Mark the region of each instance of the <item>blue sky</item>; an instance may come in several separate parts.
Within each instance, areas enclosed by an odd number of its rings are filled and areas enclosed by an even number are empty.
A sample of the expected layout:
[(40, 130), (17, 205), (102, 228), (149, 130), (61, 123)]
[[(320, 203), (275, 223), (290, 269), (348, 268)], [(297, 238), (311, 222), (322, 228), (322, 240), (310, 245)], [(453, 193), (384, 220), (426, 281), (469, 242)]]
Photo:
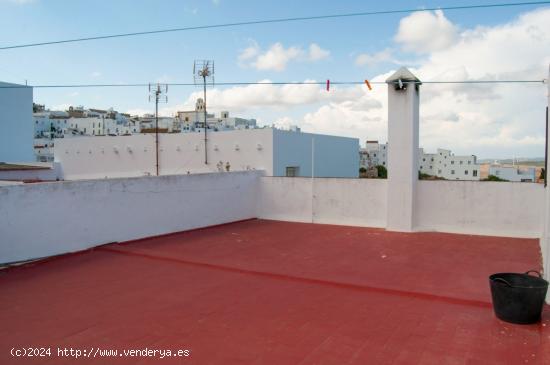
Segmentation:
[[(548, 62), (538, 54), (527, 54), (529, 67), (523, 67), (526, 61), (520, 59), (495, 71), (488, 57), (486, 66), (476, 58), (474, 43), (470, 59), (463, 57), (462, 65), (454, 64), (445, 69), (445, 57), (457, 58), (453, 54), (468, 52), (465, 48), (472, 37), (479, 36), (479, 42), (507, 25), (515, 25), (522, 14), (545, 11), (543, 7), (520, 7), (449, 11), (439, 15), (430, 11), (427, 18), (411, 18), (408, 26), (404, 20), (408, 14), (386, 15), (181, 32), (0, 51), (0, 81), (35, 84), (191, 82), (193, 60), (205, 58), (216, 60), (216, 81), (247, 81), (358, 80), (380, 78), (403, 64), (412, 68), (421, 79), (455, 78), (457, 69), (463, 69), (459, 75), (469, 78), (496, 77), (522, 77), (539, 79), (546, 76)], [(0, 0), (0, 46), (106, 34), (251, 20), (379, 10), (463, 5), (473, 3), (466, 1), (395, 1), (391, 2), (365, 1), (148, 1), (124, 0), (110, 1)], [(277, 89), (215, 88), (210, 106), (213, 110), (228, 109), (236, 114), (257, 118), (264, 124), (297, 124), (310, 131), (385, 140), (384, 91), (379, 88), (370, 94), (362, 89), (341, 87), (327, 97), (318, 90)], [(468, 109), (453, 103), (446, 112), (424, 99), (422, 105), (427, 120), (421, 130), (421, 144), (428, 148), (449, 147), (460, 153), (476, 153), (482, 157), (502, 155), (539, 156), (544, 154), (540, 139), (544, 125), (533, 122), (528, 128), (519, 128), (523, 104), (510, 105), (507, 98), (511, 91), (504, 86), (500, 89), (466, 91), (455, 89), (438, 91), (471, 104), (474, 113), (482, 102), (486, 111), (481, 115), (469, 114)], [(35, 89), (35, 101), (53, 107), (76, 105), (139, 112), (151, 110), (146, 89)], [(162, 111), (167, 114), (193, 103), (195, 88), (170, 89), (169, 102)], [(535, 27), (543, 36), (528, 47), (548, 46), (549, 28), (535, 19), (510, 31), (517, 32)], [(545, 86), (529, 89), (534, 108), (544, 108)], [(518, 109), (517, 116), (494, 116), (498, 103)], [(452, 129), (474, 129), (457, 142)], [(247, 100), (250, 94), (267, 94), (271, 100)], [(541, 117), (541, 112), (524, 117), (534, 120)], [(321, 120), (323, 115), (331, 115), (335, 122)], [(505, 57), (511, 50), (499, 50)], [(476, 5), (496, 1), (476, 1)], [(364, 115), (356, 113), (364, 105)], [(425, 87), (427, 95), (434, 92)], [(498, 138), (489, 138), (492, 132)]]

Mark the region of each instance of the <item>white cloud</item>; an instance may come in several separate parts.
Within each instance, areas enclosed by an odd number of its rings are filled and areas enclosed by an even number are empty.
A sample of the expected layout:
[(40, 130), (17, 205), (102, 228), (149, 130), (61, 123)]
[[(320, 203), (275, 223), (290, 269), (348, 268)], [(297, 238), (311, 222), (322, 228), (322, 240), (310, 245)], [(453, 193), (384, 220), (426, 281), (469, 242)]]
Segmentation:
[[(420, 123), (420, 144), (431, 152), (439, 147), (449, 147), (457, 153), (477, 154), (483, 157), (540, 156), (544, 155), (544, 109), (546, 105), (546, 86), (539, 84), (425, 84), (421, 86)], [(550, 45), (550, 9), (539, 9), (520, 16), (513, 21), (496, 26), (467, 29), (454, 36), (453, 42), (443, 47), (430, 47), (431, 51), (423, 57), (417, 67), (410, 69), (422, 80), (471, 80), (542, 79), (547, 77)], [(387, 131), (387, 98), (384, 85), (375, 85), (371, 96), (382, 104), (383, 108), (369, 109), (361, 105), (362, 99), (351, 99), (347, 102), (329, 103), (293, 121), (307, 131), (337, 134), (359, 137), (362, 141), (367, 138), (386, 140)], [(390, 76), (389, 72), (376, 78), (381, 81)]]
[(358, 55), (355, 59), (355, 64), (358, 66), (362, 66), (366, 65), (371, 66), (375, 65), (379, 63), (390, 61), (390, 62), (394, 62), (392, 58), (392, 49), (387, 48), (379, 52), (373, 54), (363, 53)]
[(284, 71), (290, 61), (304, 61), (315, 62), (329, 57), (330, 51), (323, 49), (315, 43), (311, 43), (307, 51), (298, 46), (292, 46), (285, 48), (283, 44), (279, 42), (272, 45), (263, 54), (260, 47), (255, 41), (251, 41), (251, 45), (243, 50), (238, 57), (239, 64), (243, 67), (252, 67), (258, 70), (263, 70)]
[[(546, 84), (423, 84), (421, 88), (420, 121), (420, 142), (429, 152), (441, 147), (451, 148), (456, 154), (476, 154), (481, 157), (542, 156), (544, 152), (544, 109), (546, 105)], [(385, 141), (387, 137), (387, 85), (374, 85), (371, 92), (364, 85), (348, 86), (334, 85), (328, 93), (322, 85), (252, 85), (250, 86), (208, 90), (209, 111), (230, 110), (233, 115), (245, 114), (278, 126), (298, 125), (305, 131), (355, 137), (363, 141), (368, 138)], [(547, 77), (550, 60), (550, 9), (540, 9), (523, 14), (513, 21), (496, 26), (465, 29), (457, 35), (453, 43), (425, 54), (417, 66), (410, 70), (422, 80), (457, 80), (540, 79)], [(202, 96), (199, 91), (190, 95), (184, 104), (163, 110), (167, 114), (178, 109), (194, 108), (195, 99)], [(250, 65), (263, 52), (257, 44), (252, 43), (245, 59)], [(371, 81), (384, 81), (392, 71), (374, 77)]]
[(419, 53), (426, 53), (443, 49), (448, 47), (455, 43), (458, 36), (457, 27), (449, 21), (441, 10), (437, 10), (433, 12), (426, 11), (413, 13), (405, 18), (401, 19), (395, 41), (401, 44), (404, 50)]
[[(357, 100), (363, 112), (365, 108), (374, 109), (382, 109), (382, 104), (374, 99), (370, 100), (365, 86), (343, 87), (333, 86), (328, 93), (323, 85), (308, 84), (298, 85), (286, 85), (258, 84), (257, 85), (239, 86), (223, 89), (214, 88), (208, 91), (208, 112), (218, 112), (222, 110), (230, 110), (232, 114), (246, 112), (256, 116), (258, 120), (263, 119), (261, 113), (268, 111), (274, 111), (282, 113), (298, 108), (327, 103), (331, 103), (347, 105), (350, 100)], [(202, 98), (202, 91), (197, 91), (190, 94), (185, 103), (159, 109), (159, 113), (163, 115), (172, 115), (178, 110), (193, 110), (197, 98)], [(272, 124), (274, 120), (268, 120), (266, 124)], [(268, 83), (269, 79), (259, 81)]]
[[(145, 114), (153, 114), (155, 110), (139, 108), (135, 108), (133, 109), (129, 109), (124, 112), (133, 116), (142, 116)], [(172, 113), (161, 113), (159, 110), (159, 115), (168, 116), (170, 116), (174, 114)]]
[(289, 61), (298, 57), (301, 53), (301, 49), (296, 47), (290, 47), (285, 49), (281, 43), (276, 43), (271, 46), (269, 50), (263, 54), (259, 55), (256, 60), (253, 64), (256, 69), (261, 70), (269, 70), (282, 71), (286, 69), (286, 66)]
[(316, 43), (312, 43), (309, 47), (309, 51), (308, 58), (311, 61), (316, 61), (328, 58), (330, 55), (330, 51), (323, 49), (318, 45)]

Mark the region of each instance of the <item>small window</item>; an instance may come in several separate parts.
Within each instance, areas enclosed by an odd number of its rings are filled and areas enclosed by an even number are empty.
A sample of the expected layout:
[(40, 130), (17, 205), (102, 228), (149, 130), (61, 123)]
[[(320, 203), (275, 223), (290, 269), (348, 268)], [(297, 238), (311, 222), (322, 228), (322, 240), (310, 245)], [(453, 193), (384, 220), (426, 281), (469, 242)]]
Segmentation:
[(455, 175), (453, 174), (455, 174), (455, 170), (451, 170), (451, 174)]
[(454, 161), (450, 161), (452, 162), (450, 163), (454, 165)]
[(438, 174), (441, 174), (442, 172), (442, 170), (438, 170)]
[(423, 157), (422, 161), (426, 161), (425, 157), (424, 159)]
[(471, 161), (468, 161), (468, 164), (471, 164)]
[(473, 170), (472, 173), (474, 177), (477, 177), (477, 170)]
[(468, 170), (465, 170), (465, 173), (463, 174), (468, 175)]
[(464, 164), (463, 163), (463, 161), (460, 161), (460, 165)]
[(299, 176), (299, 167), (297, 166), (289, 166), (287, 167), (286, 168), (286, 177), (295, 177)]

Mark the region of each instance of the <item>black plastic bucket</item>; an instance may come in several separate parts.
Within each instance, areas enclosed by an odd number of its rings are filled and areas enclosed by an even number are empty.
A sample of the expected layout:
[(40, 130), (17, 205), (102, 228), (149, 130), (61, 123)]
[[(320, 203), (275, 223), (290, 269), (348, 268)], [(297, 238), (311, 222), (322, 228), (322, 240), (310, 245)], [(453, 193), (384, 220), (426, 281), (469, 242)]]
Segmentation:
[[(494, 311), (497, 317), (504, 321), (519, 324), (530, 324), (540, 321), (542, 311), (549, 283), (541, 277), (539, 272), (531, 270), (524, 274), (514, 273), (499, 273), (489, 276)], [(528, 274), (530, 273), (537, 273), (537, 277)]]

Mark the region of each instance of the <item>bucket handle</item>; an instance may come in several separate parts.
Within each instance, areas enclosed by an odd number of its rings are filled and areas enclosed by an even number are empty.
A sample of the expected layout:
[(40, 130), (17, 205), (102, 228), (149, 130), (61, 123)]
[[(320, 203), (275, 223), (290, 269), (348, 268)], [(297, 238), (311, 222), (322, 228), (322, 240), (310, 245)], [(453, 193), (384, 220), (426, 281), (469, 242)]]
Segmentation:
[(527, 275), (529, 275), (529, 273), (536, 273), (539, 278), (542, 278), (542, 276), (540, 272), (535, 270), (530, 270), (524, 273)]
[(509, 282), (502, 278), (496, 277), (498, 278), (493, 279), (493, 281), (496, 281), (501, 282), (511, 287), (513, 286), (509, 283)]

